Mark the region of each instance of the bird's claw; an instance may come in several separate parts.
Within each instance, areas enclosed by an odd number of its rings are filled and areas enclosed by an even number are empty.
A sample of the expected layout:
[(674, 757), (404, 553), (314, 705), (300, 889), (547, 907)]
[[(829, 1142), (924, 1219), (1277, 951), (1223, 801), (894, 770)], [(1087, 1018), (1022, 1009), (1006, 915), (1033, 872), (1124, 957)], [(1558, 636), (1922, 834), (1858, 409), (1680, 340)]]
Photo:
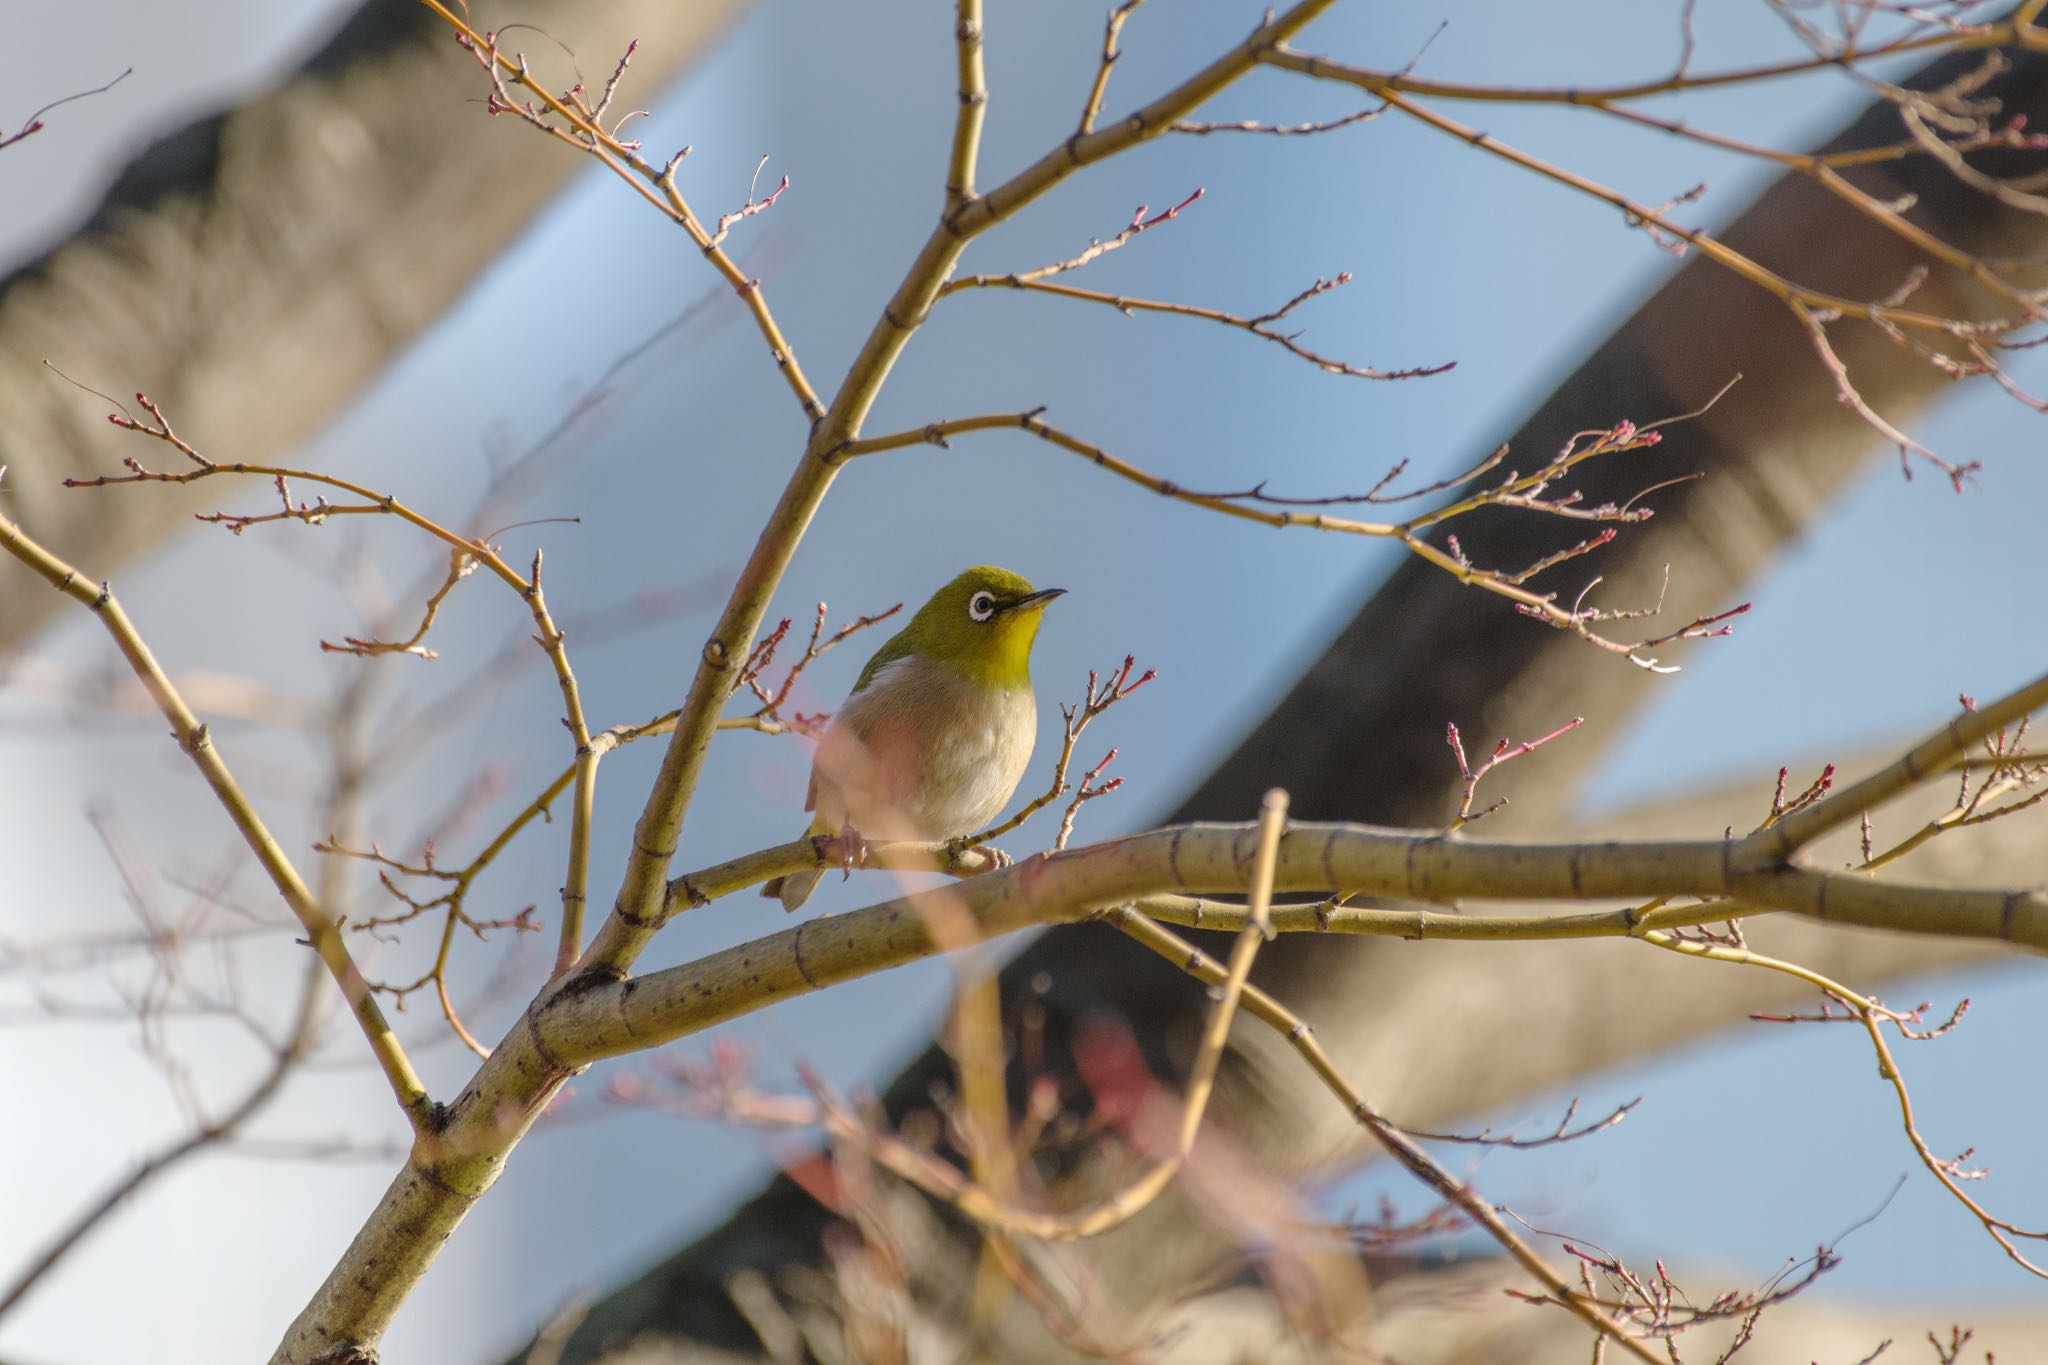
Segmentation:
[(856, 828), (849, 824), (840, 831), (839, 842), (841, 857), (842, 879), (849, 879), (852, 870), (856, 867), (864, 867), (869, 856), (869, 844)]
[(1013, 866), (1014, 860), (1011, 855), (991, 845), (972, 843), (966, 836), (948, 840), (945, 846), (948, 867), (955, 872), (959, 871), (963, 860), (967, 855), (978, 852), (988, 860), (990, 866), (987, 870), (996, 870)]

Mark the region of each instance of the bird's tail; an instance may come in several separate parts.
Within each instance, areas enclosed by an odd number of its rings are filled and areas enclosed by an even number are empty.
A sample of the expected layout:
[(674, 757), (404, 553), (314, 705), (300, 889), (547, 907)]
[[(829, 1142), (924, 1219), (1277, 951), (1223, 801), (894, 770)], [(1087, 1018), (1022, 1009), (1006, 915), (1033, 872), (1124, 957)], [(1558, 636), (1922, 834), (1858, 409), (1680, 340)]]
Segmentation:
[(762, 896), (779, 898), (786, 912), (793, 912), (801, 907), (809, 897), (823, 877), (824, 869), (814, 869), (789, 874), (769, 880), (761, 886)]

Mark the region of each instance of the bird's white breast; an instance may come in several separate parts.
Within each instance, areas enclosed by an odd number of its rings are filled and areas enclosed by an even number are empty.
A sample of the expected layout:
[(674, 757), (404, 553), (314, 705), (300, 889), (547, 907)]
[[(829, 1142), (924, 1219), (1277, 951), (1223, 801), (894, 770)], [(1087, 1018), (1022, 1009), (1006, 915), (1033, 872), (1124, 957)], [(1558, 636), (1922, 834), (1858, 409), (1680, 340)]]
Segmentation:
[(947, 838), (970, 832), (990, 822), (1010, 799), (1029, 764), (1035, 738), (1036, 708), (1029, 686), (992, 690), (976, 685), (950, 668), (913, 657), (891, 661), (843, 706), (819, 748), (816, 768), (818, 813), (827, 827), (849, 822), (869, 837)]

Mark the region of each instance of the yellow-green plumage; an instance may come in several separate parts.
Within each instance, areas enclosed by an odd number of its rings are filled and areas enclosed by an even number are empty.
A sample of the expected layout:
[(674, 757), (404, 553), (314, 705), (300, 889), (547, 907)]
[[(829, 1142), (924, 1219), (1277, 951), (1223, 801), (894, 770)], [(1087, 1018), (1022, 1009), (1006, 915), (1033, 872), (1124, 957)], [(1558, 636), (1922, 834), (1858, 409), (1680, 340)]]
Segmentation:
[[(1035, 590), (1027, 580), (1000, 568), (978, 565), (945, 584), (870, 660), (819, 744), (806, 808), (815, 811), (808, 834), (840, 834), (852, 829), (868, 840), (945, 839), (971, 832), (989, 822), (1009, 800), (1029, 763), (1035, 737), (1036, 711), (1027, 666), (1044, 605), (1063, 590)], [(769, 881), (762, 890), (793, 910), (803, 904), (823, 874), (814, 869)]]

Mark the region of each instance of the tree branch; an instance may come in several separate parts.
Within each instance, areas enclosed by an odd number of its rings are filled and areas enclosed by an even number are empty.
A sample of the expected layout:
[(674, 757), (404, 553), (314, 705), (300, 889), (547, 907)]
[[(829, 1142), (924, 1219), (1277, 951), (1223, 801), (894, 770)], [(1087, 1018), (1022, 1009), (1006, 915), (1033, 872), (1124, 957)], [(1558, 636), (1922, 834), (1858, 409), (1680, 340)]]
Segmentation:
[(26, 536), (17, 524), (0, 514), (0, 546), (46, 582), (95, 614), (172, 728), (172, 736), (193, 763), (288, 907), (292, 910), (349, 1005), (397, 1101), (416, 1130), (430, 1122), (431, 1099), (348, 950), (337, 921), (313, 895), (240, 786), (213, 743), (208, 729), (191, 711), (105, 584), (96, 585)]

